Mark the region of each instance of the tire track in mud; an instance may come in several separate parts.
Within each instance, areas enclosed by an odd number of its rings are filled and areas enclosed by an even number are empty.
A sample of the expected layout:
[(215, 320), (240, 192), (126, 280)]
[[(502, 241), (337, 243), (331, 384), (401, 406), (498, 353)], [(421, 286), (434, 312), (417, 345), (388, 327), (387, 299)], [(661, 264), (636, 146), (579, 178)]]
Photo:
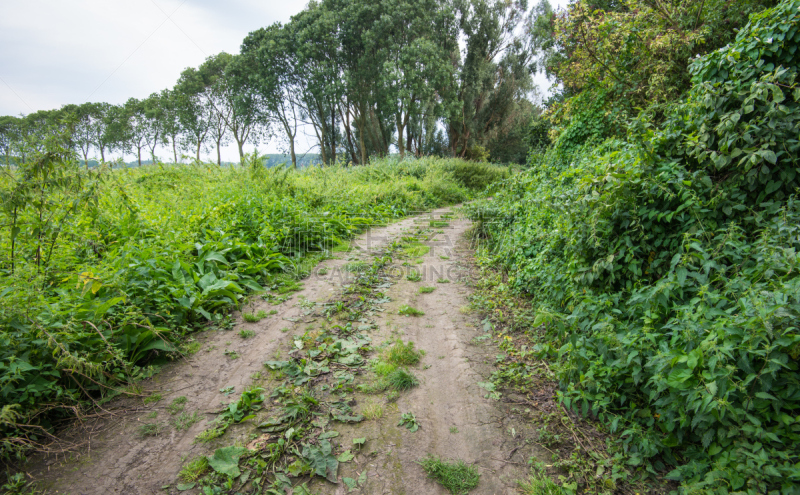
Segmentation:
[[(275, 306), (259, 300), (252, 309), (278, 312), (256, 323), (245, 323), (238, 314), (235, 328), (254, 330), (254, 337), (242, 340), (234, 331), (208, 331), (199, 336), (202, 348), (198, 353), (164, 368), (157, 376), (143, 384), (145, 389), (162, 393), (164, 399), (150, 407), (130, 399), (118, 401), (109, 408), (116, 414), (90, 426), (99, 432), (90, 436), (90, 447), (69, 459), (47, 458), (37, 460), (29, 472), (49, 493), (98, 495), (113, 494), (195, 493), (199, 490), (176, 492), (176, 476), (187, 459), (212, 454), (215, 448), (232, 444), (235, 439), (246, 444), (260, 418), (245, 424), (232, 426), (226, 435), (209, 444), (195, 443), (194, 438), (211, 424), (225, 397), (219, 391), (232, 385), (237, 395), (265, 371), (264, 362), (292, 349), (293, 335), (314, 318), (302, 301), (320, 304), (336, 298), (352, 279), (344, 265), (355, 260), (369, 261), (397, 239), (425, 230), (433, 237), (424, 242), (431, 248), (418, 265), (411, 259), (395, 259), (390, 269), (394, 284), (382, 291), (392, 300), (373, 316), (377, 328), (369, 332), (374, 350), (381, 343), (400, 339), (412, 342), (426, 354), (413, 370), (421, 384), (391, 401), (383, 394), (355, 393), (353, 410), (360, 412), (365, 404), (381, 404), (384, 417), (355, 424), (336, 424), (337, 442), (347, 448), (354, 438), (367, 438), (366, 444), (356, 452), (353, 460), (339, 465), (339, 485), (317, 477), (308, 484), (313, 493), (344, 494), (350, 489), (340, 480), (345, 477), (355, 479), (366, 472), (366, 478), (358, 493), (381, 494), (444, 494), (450, 492), (427, 478), (417, 461), (429, 454), (475, 464), (482, 477), (473, 494), (515, 493), (515, 480), (526, 477), (528, 457), (545, 458), (526, 438), (534, 438), (533, 427), (516, 414), (511, 405), (485, 398), (486, 391), (476, 384), (491, 375), (497, 349), (491, 344), (472, 340), (484, 334), (478, 317), (467, 312), (471, 252), (464, 236), (471, 222), (458, 218), (440, 218), (451, 209), (442, 209), (369, 231), (353, 242), (354, 249), (347, 255), (321, 263), (292, 299)], [(165, 407), (178, 397), (186, 397), (185, 412), (198, 412), (203, 418), (183, 432), (171, 427), (157, 437), (138, 438), (137, 429), (155, 412), (159, 422), (174, 420)], [(402, 413), (413, 412), (422, 427), (415, 433), (397, 425)], [(401, 305), (413, 306), (425, 313), (417, 317), (398, 315)], [(410, 268), (419, 270), (423, 279), (415, 283), (404, 278)], [(76, 440), (87, 436), (85, 430), (76, 428), (71, 434)], [(423, 285), (436, 287), (430, 294), (420, 294), (417, 289)], [(225, 352), (236, 351), (239, 359), (232, 359)], [(262, 383), (268, 394), (274, 383)]]

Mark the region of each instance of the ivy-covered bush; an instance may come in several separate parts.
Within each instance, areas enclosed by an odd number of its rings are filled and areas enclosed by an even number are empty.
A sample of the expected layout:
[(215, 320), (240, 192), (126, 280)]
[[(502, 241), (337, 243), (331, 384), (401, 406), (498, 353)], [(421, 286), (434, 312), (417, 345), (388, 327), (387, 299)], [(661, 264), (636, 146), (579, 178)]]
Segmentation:
[(800, 0), (788, 0), (753, 17), (732, 44), (692, 62), (693, 85), (685, 101), (673, 107), (665, 124), (656, 130), (641, 121), (627, 140), (613, 139), (566, 154), (558, 142), (545, 154), (532, 154), (531, 170), (498, 186), (493, 199), (476, 204), (471, 210), (488, 242), (493, 262), (507, 267), (513, 286), (529, 295), (537, 311), (536, 323), (545, 325), (536, 351), (558, 363), (554, 366), (561, 383), (560, 399), (566, 406), (604, 422), (623, 445), (630, 465), (667, 473), (688, 493), (800, 493), (800, 331), (800, 259), (800, 202), (797, 197), (800, 180), (800, 87), (796, 78), (800, 59)]

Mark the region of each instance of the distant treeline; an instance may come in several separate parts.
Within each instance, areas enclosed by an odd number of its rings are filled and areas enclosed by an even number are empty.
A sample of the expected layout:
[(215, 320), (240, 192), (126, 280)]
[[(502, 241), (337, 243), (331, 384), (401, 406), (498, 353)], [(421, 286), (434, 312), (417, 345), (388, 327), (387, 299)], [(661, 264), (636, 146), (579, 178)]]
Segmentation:
[(534, 26), (536, 21), (552, 11), (546, 0), (530, 11), (526, 1), (486, 0), (315, 0), (286, 24), (276, 23), (246, 35), (239, 54), (218, 53), (196, 68), (186, 68), (174, 86), (141, 100), (132, 98), (120, 106), (96, 101), (18, 116), (0, 117), (0, 151), (7, 162), (45, 148), (48, 141), (74, 151), (88, 163), (91, 156), (105, 163), (108, 152), (117, 152), (156, 160), (158, 147), (166, 147), (176, 163), (181, 152), (191, 153), (200, 161), (201, 151), (217, 149), (217, 163), (221, 165), (220, 147), (235, 141), (242, 161), (245, 147), (277, 138), (284, 142), (290, 163), (297, 164), (295, 148), (298, 126), (311, 126), (321, 163), (345, 162), (366, 163), (369, 157), (389, 154), (442, 155), (523, 163), (527, 152), (529, 123), (540, 111), (529, 99), (535, 90), (531, 77), (536, 69), (534, 54), (538, 49)]

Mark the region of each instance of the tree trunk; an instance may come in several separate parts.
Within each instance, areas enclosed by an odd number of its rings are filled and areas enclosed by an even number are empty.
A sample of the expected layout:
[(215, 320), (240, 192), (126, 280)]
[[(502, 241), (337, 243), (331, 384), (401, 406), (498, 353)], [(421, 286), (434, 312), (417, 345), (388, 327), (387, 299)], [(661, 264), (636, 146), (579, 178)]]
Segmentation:
[(102, 147), (100, 147), (101, 157), (102, 163), (105, 163), (104, 152), (104, 148)]
[(244, 165), (244, 160), (243, 143), (238, 136), (234, 133), (234, 136), (237, 142), (238, 150), (240, 158), (240, 161), (241, 165)]
[(172, 138), (172, 145), (174, 157), (174, 163), (177, 164), (178, 162), (177, 157), (176, 144), (176, 140), (174, 135)]
[(398, 142), (398, 148), (401, 161), (404, 157), (405, 152), (404, 148), (403, 133), (404, 129), (403, 124), (403, 120), (399, 112), (396, 116), (398, 137), (397, 144)]
[(295, 151), (295, 147), (294, 140), (290, 138), (290, 153), (293, 167), (297, 170), (297, 164)]
[(196, 153), (196, 158), (199, 163), (200, 160), (200, 156), (201, 144), (202, 143), (198, 142)]
[(138, 164), (141, 169), (142, 164), (141, 155), (141, 147), (138, 147), (138, 153), (137, 151), (138, 160)]
[[(88, 151), (86, 152), (81, 151), (84, 157), (84, 160), (87, 171), (89, 169), (88, 158)], [(8, 164), (8, 159), (7, 162)]]
[(222, 167), (221, 166), (221, 149), (220, 151), (221, 145), (221, 138), (217, 140), (217, 149), (218, 161), (217, 159), (218, 166)]

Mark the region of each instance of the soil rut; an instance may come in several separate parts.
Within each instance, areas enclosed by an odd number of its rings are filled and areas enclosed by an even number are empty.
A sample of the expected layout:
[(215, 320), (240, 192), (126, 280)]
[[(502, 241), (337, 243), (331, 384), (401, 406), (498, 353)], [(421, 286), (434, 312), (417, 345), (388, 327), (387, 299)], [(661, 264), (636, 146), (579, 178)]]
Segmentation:
[[(352, 425), (337, 425), (338, 443), (348, 448), (355, 437), (368, 439), (352, 461), (339, 465), (339, 476), (365, 480), (357, 492), (373, 494), (445, 494), (449, 491), (427, 478), (418, 461), (428, 454), (476, 465), (482, 479), (472, 494), (515, 494), (515, 480), (525, 478), (528, 458), (545, 456), (525, 438), (534, 438), (533, 425), (521, 419), (513, 404), (485, 398), (487, 391), (477, 384), (490, 376), (499, 351), (485, 336), (479, 317), (467, 311), (471, 252), (464, 235), (471, 222), (447, 215), (442, 224), (429, 225), (450, 209), (442, 209), (381, 228), (375, 228), (355, 240), (352, 252), (320, 264), (304, 283), (304, 289), (277, 307), (260, 301), (254, 308), (278, 313), (256, 323), (245, 323), (238, 315), (235, 330), (252, 329), (256, 335), (244, 340), (235, 331), (210, 331), (200, 335), (201, 351), (169, 366), (145, 384), (145, 389), (160, 392), (164, 398), (154, 406), (142, 406), (140, 401), (120, 401), (110, 409), (115, 415), (94, 426), (89, 448), (69, 458), (49, 458), (37, 463), (30, 475), (43, 481), (48, 493), (97, 495), (112, 494), (199, 493), (197, 489), (181, 492), (175, 490), (177, 475), (186, 459), (212, 454), (215, 447), (230, 445), (236, 436), (245, 443), (254, 429), (250, 422), (232, 427), (219, 443), (193, 443), (196, 436), (210, 425), (223, 400), (234, 398), (253, 382), (253, 374), (265, 371), (264, 362), (291, 349), (293, 335), (314, 318), (300, 301), (326, 302), (337, 294), (350, 277), (343, 265), (357, 259), (367, 261), (395, 240), (424, 227), (436, 235), (425, 242), (431, 249), (419, 264), (396, 258), (390, 270), (394, 284), (383, 291), (391, 300), (373, 318), (376, 328), (369, 333), (374, 345), (399, 338), (412, 342), (426, 354), (413, 370), (421, 383), (392, 402), (382, 395), (355, 394), (354, 410), (358, 412), (367, 404), (381, 404), (384, 416)], [(182, 432), (168, 426), (160, 436), (139, 438), (137, 430), (156, 410), (158, 421), (166, 423), (175, 419), (165, 408), (177, 397), (186, 397), (184, 412), (201, 414), (201, 420)], [(345, 483), (334, 484), (317, 477), (309, 483), (312, 493), (343, 494), (349, 490)], [(421, 427), (415, 433), (397, 425), (402, 413), (414, 413)], [(402, 316), (397, 313), (402, 304), (424, 311), (422, 317)], [(410, 267), (419, 271), (423, 279), (417, 283), (405, 279)], [(225, 398), (219, 391), (233, 385), (235, 394)], [(432, 293), (419, 294), (422, 285), (436, 287)], [(239, 357), (233, 360), (229, 351), (235, 351)]]

